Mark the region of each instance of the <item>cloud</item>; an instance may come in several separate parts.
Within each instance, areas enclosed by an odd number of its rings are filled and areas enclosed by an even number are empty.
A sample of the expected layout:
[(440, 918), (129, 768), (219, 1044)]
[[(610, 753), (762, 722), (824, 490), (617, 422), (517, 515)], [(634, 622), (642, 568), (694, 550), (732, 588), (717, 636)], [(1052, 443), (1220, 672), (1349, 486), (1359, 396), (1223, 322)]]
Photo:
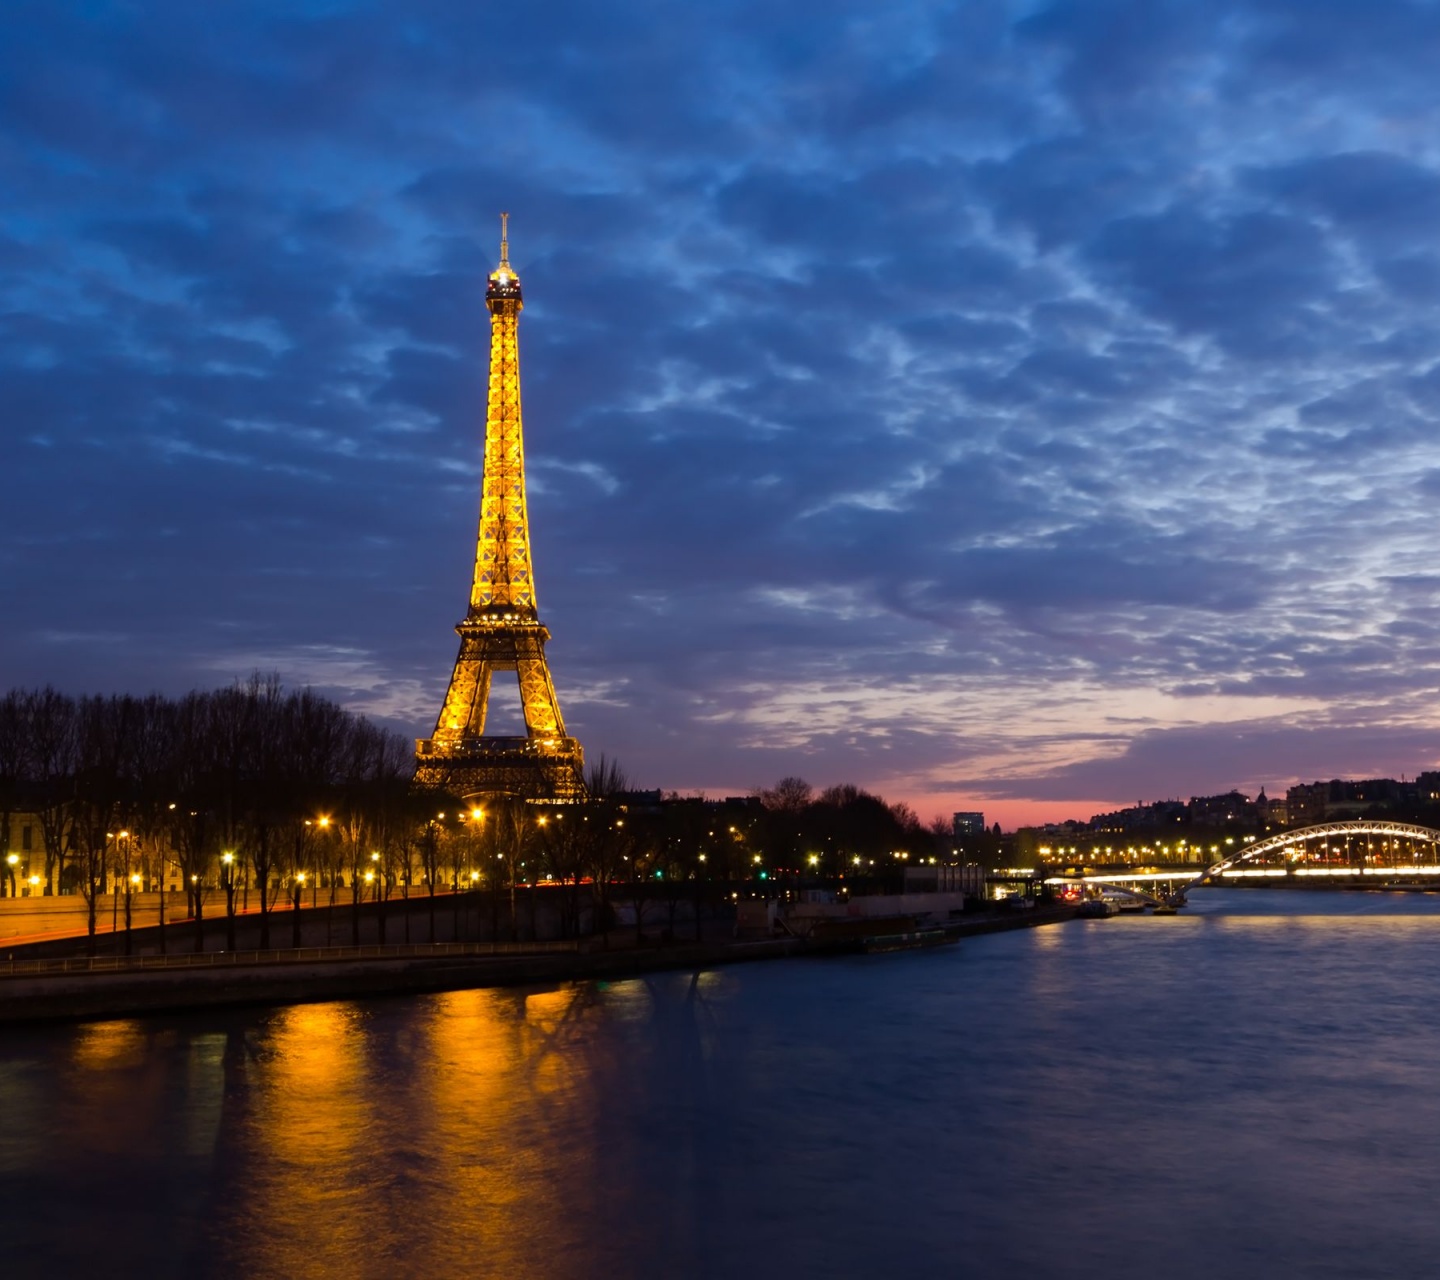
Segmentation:
[(1180, 3), (716, 6), (563, 5), (546, 13), (429, 0), (413, 5), (191, 7), (168, 2), (139, 8), (30, 7), (0, 55), (7, 197), (0, 219), (0, 422), (7, 476), (0, 550), (11, 608), (0, 657), (14, 682), (180, 690), (268, 662), (423, 734), (443, 693), (472, 566), (489, 335), (482, 294), (504, 208), (526, 294), (521, 344), (537, 582), (567, 722), (647, 784), (739, 791), (794, 771), (946, 804), (973, 793), (1040, 804), (1197, 791), (1290, 774), (1403, 769), (1403, 753), (1426, 756), (1440, 674), (1433, 562), (1440, 264), (1427, 242), (1440, 199), (1427, 114), (1440, 19), (1423, 4)]

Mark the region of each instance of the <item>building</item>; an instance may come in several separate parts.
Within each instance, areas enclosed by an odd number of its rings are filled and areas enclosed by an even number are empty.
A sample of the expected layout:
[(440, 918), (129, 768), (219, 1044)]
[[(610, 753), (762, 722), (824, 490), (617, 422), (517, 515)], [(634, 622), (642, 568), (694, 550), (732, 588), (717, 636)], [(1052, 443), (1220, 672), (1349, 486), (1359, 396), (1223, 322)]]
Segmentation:
[(1288, 814), (1291, 826), (1302, 827), (1327, 821), (1352, 819), (1376, 810), (1383, 810), (1414, 802), (1418, 797), (1419, 783), (1405, 783), (1392, 779), (1347, 780), (1333, 779), (1327, 782), (1316, 782), (1289, 787), (1286, 799)]
[(962, 839), (966, 837), (986, 835), (985, 818), (983, 812), (953, 812), (952, 819), (952, 832), (955, 839)]
[(1192, 824), (1212, 827), (1243, 826), (1257, 826), (1260, 822), (1260, 816), (1256, 807), (1245, 794), (1236, 791), (1232, 791), (1220, 795), (1191, 798), (1187, 807), (1189, 820)]
[(1268, 798), (1263, 787), (1254, 803), (1262, 824), (1268, 827), (1283, 827), (1289, 825), (1290, 817), (1288, 801), (1283, 798)]
[(1166, 800), (1137, 806), (1092, 817), (1089, 824), (1092, 831), (1118, 833), (1153, 830), (1160, 827), (1171, 826), (1184, 822), (1188, 815), (1187, 805), (1177, 800)]
[(24, 882), (30, 873), (32, 857), (38, 867), (44, 868), (43, 838), (38, 817), (32, 814), (11, 813), (9, 819), (8, 828), (9, 832), (8, 847), (0, 852), (0, 896), (26, 896), (29, 891)]

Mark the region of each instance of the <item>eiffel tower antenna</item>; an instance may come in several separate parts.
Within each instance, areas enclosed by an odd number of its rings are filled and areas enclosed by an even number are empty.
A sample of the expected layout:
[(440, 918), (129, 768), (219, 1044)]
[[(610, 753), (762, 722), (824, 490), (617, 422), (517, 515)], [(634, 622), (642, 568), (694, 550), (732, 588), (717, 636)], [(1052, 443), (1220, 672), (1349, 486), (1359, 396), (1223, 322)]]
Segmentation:
[[(417, 740), (416, 785), (454, 791), (466, 799), (509, 793), (536, 802), (565, 802), (584, 798), (583, 749), (566, 733), (544, 650), (550, 632), (539, 621), (533, 578), (525, 484), (518, 348), (518, 316), (524, 305), (520, 281), (508, 260), (508, 214), (502, 214), (500, 262), (487, 281), (486, 302), (491, 315), (491, 347), (480, 517), (469, 610), (456, 629), (462, 640), (447, 694), (431, 738)], [(497, 672), (516, 672), (526, 730), (525, 738), (484, 735), (492, 675)]]

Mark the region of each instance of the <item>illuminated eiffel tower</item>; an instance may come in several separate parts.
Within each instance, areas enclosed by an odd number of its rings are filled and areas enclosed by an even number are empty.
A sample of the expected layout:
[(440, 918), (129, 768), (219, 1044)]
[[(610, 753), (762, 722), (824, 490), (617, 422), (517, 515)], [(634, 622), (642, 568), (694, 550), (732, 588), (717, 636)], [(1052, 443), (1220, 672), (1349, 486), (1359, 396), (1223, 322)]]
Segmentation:
[[(446, 789), (466, 798), (508, 793), (534, 801), (570, 801), (584, 798), (583, 751), (579, 742), (567, 736), (544, 651), (550, 632), (539, 622), (534, 585), (525, 486), (518, 348), (518, 317), (523, 305), (520, 281), (508, 261), (508, 214), (502, 216), (500, 263), (487, 280), (486, 303), (491, 315), (491, 346), (480, 521), (473, 583), (467, 617), (455, 627), (462, 640), (449, 688), (432, 737), (417, 740), (416, 785)], [(492, 673), (517, 672), (526, 732), (526, 737), (484, 736)]]

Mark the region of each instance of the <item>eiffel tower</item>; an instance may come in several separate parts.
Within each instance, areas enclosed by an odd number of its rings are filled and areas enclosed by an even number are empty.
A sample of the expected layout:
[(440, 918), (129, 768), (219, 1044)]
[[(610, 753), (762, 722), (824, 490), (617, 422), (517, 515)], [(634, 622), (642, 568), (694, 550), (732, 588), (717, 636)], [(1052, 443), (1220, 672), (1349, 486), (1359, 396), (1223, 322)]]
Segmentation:
[[(518, 318), (523, 306), (520, 282), (508, 259), (508, 214), (502, 214), (500, 263), (487, 280), (486, 303), (491, 315), (491, 346), (481, 508), (473, 583), (467, 617), (456, 627), (461, 643), (449, 688), (432, 737), (417, 740), (416, 785), (448, 790), (465, 798), (508, 793), (531, 801), (564, 802), (585, 798), (581, 743), (567, 736), (544, 651), (550, 633), (539, 621), (534, 587), (525, 486), (518, 350)], [(492, 673), (517, 672), (526, 732), (526, 737), (484, 736)]]

